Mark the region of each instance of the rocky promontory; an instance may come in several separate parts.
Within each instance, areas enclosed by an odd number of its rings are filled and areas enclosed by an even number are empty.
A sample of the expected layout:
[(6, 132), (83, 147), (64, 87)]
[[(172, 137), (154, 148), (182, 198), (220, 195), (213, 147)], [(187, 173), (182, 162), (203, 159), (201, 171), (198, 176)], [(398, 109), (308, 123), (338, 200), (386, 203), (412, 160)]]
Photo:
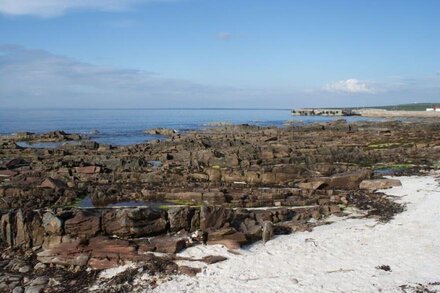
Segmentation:
[[(382, 221), (387, 221), (405, 208), (376, 190), (399, 185), (399, 181), (383, 177), (390, 174), (414, 174), (424, 170), (440, 168), (439, 122), (435, 120), (367, 122), (348, 123), (342, 119), (335, 122), (285, 126), (281, 128), (246, 125), (226, 125), (178, 134), (160, 129), (153, 130), (150, 134), (169, 138), (128, 146), (101, 145), (75, 134), (56, 132), (35, 135), (28, 133), (0, 138), (0, 237), (3, 250), (0, 261), (0, 290), (19, 290), (26, 287), (53, 292), (66, 290), (70, 281), (82, 274), (85, 288), (95, 281), (95, 272), (135, 262), (143, 264), (153, 275), (196, 274), (198, 269), (177, 265), (175, 253), (195, 244), (221, 244), (232, 250), (262, 239), (266, 223), (272, 223), (274, 235), (310, 230), (331, 214), (342, 215), (347, 207), (355, 207)], [(52, 149), (21, 147), (18, 142), (71, 141), (80, 141), (75, 144), (64, 144)], [(211, 255), (207, 262), (217, 258)], [(89, 205), (81, 205), (86, 199)]]

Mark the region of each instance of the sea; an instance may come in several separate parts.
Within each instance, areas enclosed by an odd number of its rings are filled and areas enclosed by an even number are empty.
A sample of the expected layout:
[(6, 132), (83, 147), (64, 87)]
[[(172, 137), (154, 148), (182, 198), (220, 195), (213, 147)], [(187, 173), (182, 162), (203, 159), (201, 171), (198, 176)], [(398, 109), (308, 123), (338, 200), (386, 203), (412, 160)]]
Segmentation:
[(62, 130), (69, 133), (77, 133), (87, 135), (90, 139), (100, 143), (114, 145), (127, 145), (141, 143), (158, 137), (142, 133), (147, 129), (161, 127), (174, 129), (181, 132), (209, 127), (213, 125), (225, 123), (232, 124), (249, 124), (263, 126), (274, 126), (281, 127), (289, 121), (302, 123), (325, 122), (343, 118), (349, 121), (366, 120), (372, 120), (362, 117), (333, 117), (311, 116), (292, 116), (289, 109), (0, 109), (0, 135), (7, 135), (19, 132), (25, 132), (42, 133), (55, 130)]

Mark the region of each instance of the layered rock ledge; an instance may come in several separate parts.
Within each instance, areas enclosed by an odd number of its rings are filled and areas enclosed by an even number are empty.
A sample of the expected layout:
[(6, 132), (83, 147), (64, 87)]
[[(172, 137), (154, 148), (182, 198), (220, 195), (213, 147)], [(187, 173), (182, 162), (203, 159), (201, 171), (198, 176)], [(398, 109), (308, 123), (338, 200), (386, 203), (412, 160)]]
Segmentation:
[[(143, 268), (153, 274), (182, 273), (196, 275), (198, 269), (177, 265), (174, 253), (194, 244), (221, 244), (233, 250), (273, 234), (281, 234), (312, 229), (329, 215), (343, 213), (347, 207), (355, 207), (383, 221), (387, 221), (405, 208), (375, 190), (400, 185), (398, 181), (382, 177), (389, 174), (414, 174), (420, 171), (440, 168), (439, 122), (435, 120), (421, 121), (358, 122), (349, 124), (344, 121), (306, 125), (291, 125), (281, 128), (244, 125), (224, 125), (196, 132), (176, 133), (168, 131), (166, 140), (151, 141), (143, 144), (116, 147), (97, 143), (80, 137), (62, 132), (35, 135), (31, 134), (0, 138), (0, 241), (2, 248), (0, 263), (0, 290), (11, 290), (21, 286), (42, 290), (47, 286), (54, 292), (63, 290), (75, 283), (73, 279), (85, 279), (82, 289), (86, 289), (96, 278), (93, 272), (135, 262), (143, 264)], [(65, 144), (50, 150), (18, 146), (18, 141), (67, 141), (80, 139), (79, 144)], [(133, 202), (142, 205), (137, 207), (108, 208), (110, 203)], [(89, 198), (91, 208), (79, 208), (79, 202)], [(51, 284), (46, 275), (56, 280), (57, 285)], [(155, 132), (151, 134), (163, 138), (164, 133)], [(273, 231), (263, 231), (270, 226)]]

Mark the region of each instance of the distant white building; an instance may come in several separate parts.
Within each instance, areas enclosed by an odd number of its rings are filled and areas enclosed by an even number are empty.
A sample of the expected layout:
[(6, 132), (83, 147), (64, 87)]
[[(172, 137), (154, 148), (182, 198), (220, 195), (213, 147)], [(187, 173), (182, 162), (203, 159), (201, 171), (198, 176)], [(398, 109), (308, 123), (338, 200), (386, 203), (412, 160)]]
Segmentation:
[(436, 112), (440, 112), (440, 106), (436, 105), (438, 106), (434, 106), (431, 108), (427, 108), (426, 111), (430, 112), (434, 111)]

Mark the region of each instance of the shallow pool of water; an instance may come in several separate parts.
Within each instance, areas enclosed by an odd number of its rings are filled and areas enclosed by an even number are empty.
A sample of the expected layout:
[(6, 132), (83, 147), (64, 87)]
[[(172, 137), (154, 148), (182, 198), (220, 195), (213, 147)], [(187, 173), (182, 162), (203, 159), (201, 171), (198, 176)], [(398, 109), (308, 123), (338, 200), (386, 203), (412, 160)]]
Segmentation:
[(20, 141), (16, 143), (18, 146), (26, 148), (36, 148), (51, 149), (56, 148), (60, 146), (68, 144), (74, 145), (78, 145), (82, 142), (78, 141), (74, 141), (54, 142), (32, 142)]
[(174, 205), (173, 203), (164, 201), (125, 201), (115, 202), (113, 201), (105, 203), (104, 202), (97, 204), (99, 203), (94, 203), (92, 199), (89, 197), (85, 197), (75, 205), (75, 207), (80, 208), (101, 208), (124, 207), (147, 207), (158, 208), (162, 206), (169, 206)]

